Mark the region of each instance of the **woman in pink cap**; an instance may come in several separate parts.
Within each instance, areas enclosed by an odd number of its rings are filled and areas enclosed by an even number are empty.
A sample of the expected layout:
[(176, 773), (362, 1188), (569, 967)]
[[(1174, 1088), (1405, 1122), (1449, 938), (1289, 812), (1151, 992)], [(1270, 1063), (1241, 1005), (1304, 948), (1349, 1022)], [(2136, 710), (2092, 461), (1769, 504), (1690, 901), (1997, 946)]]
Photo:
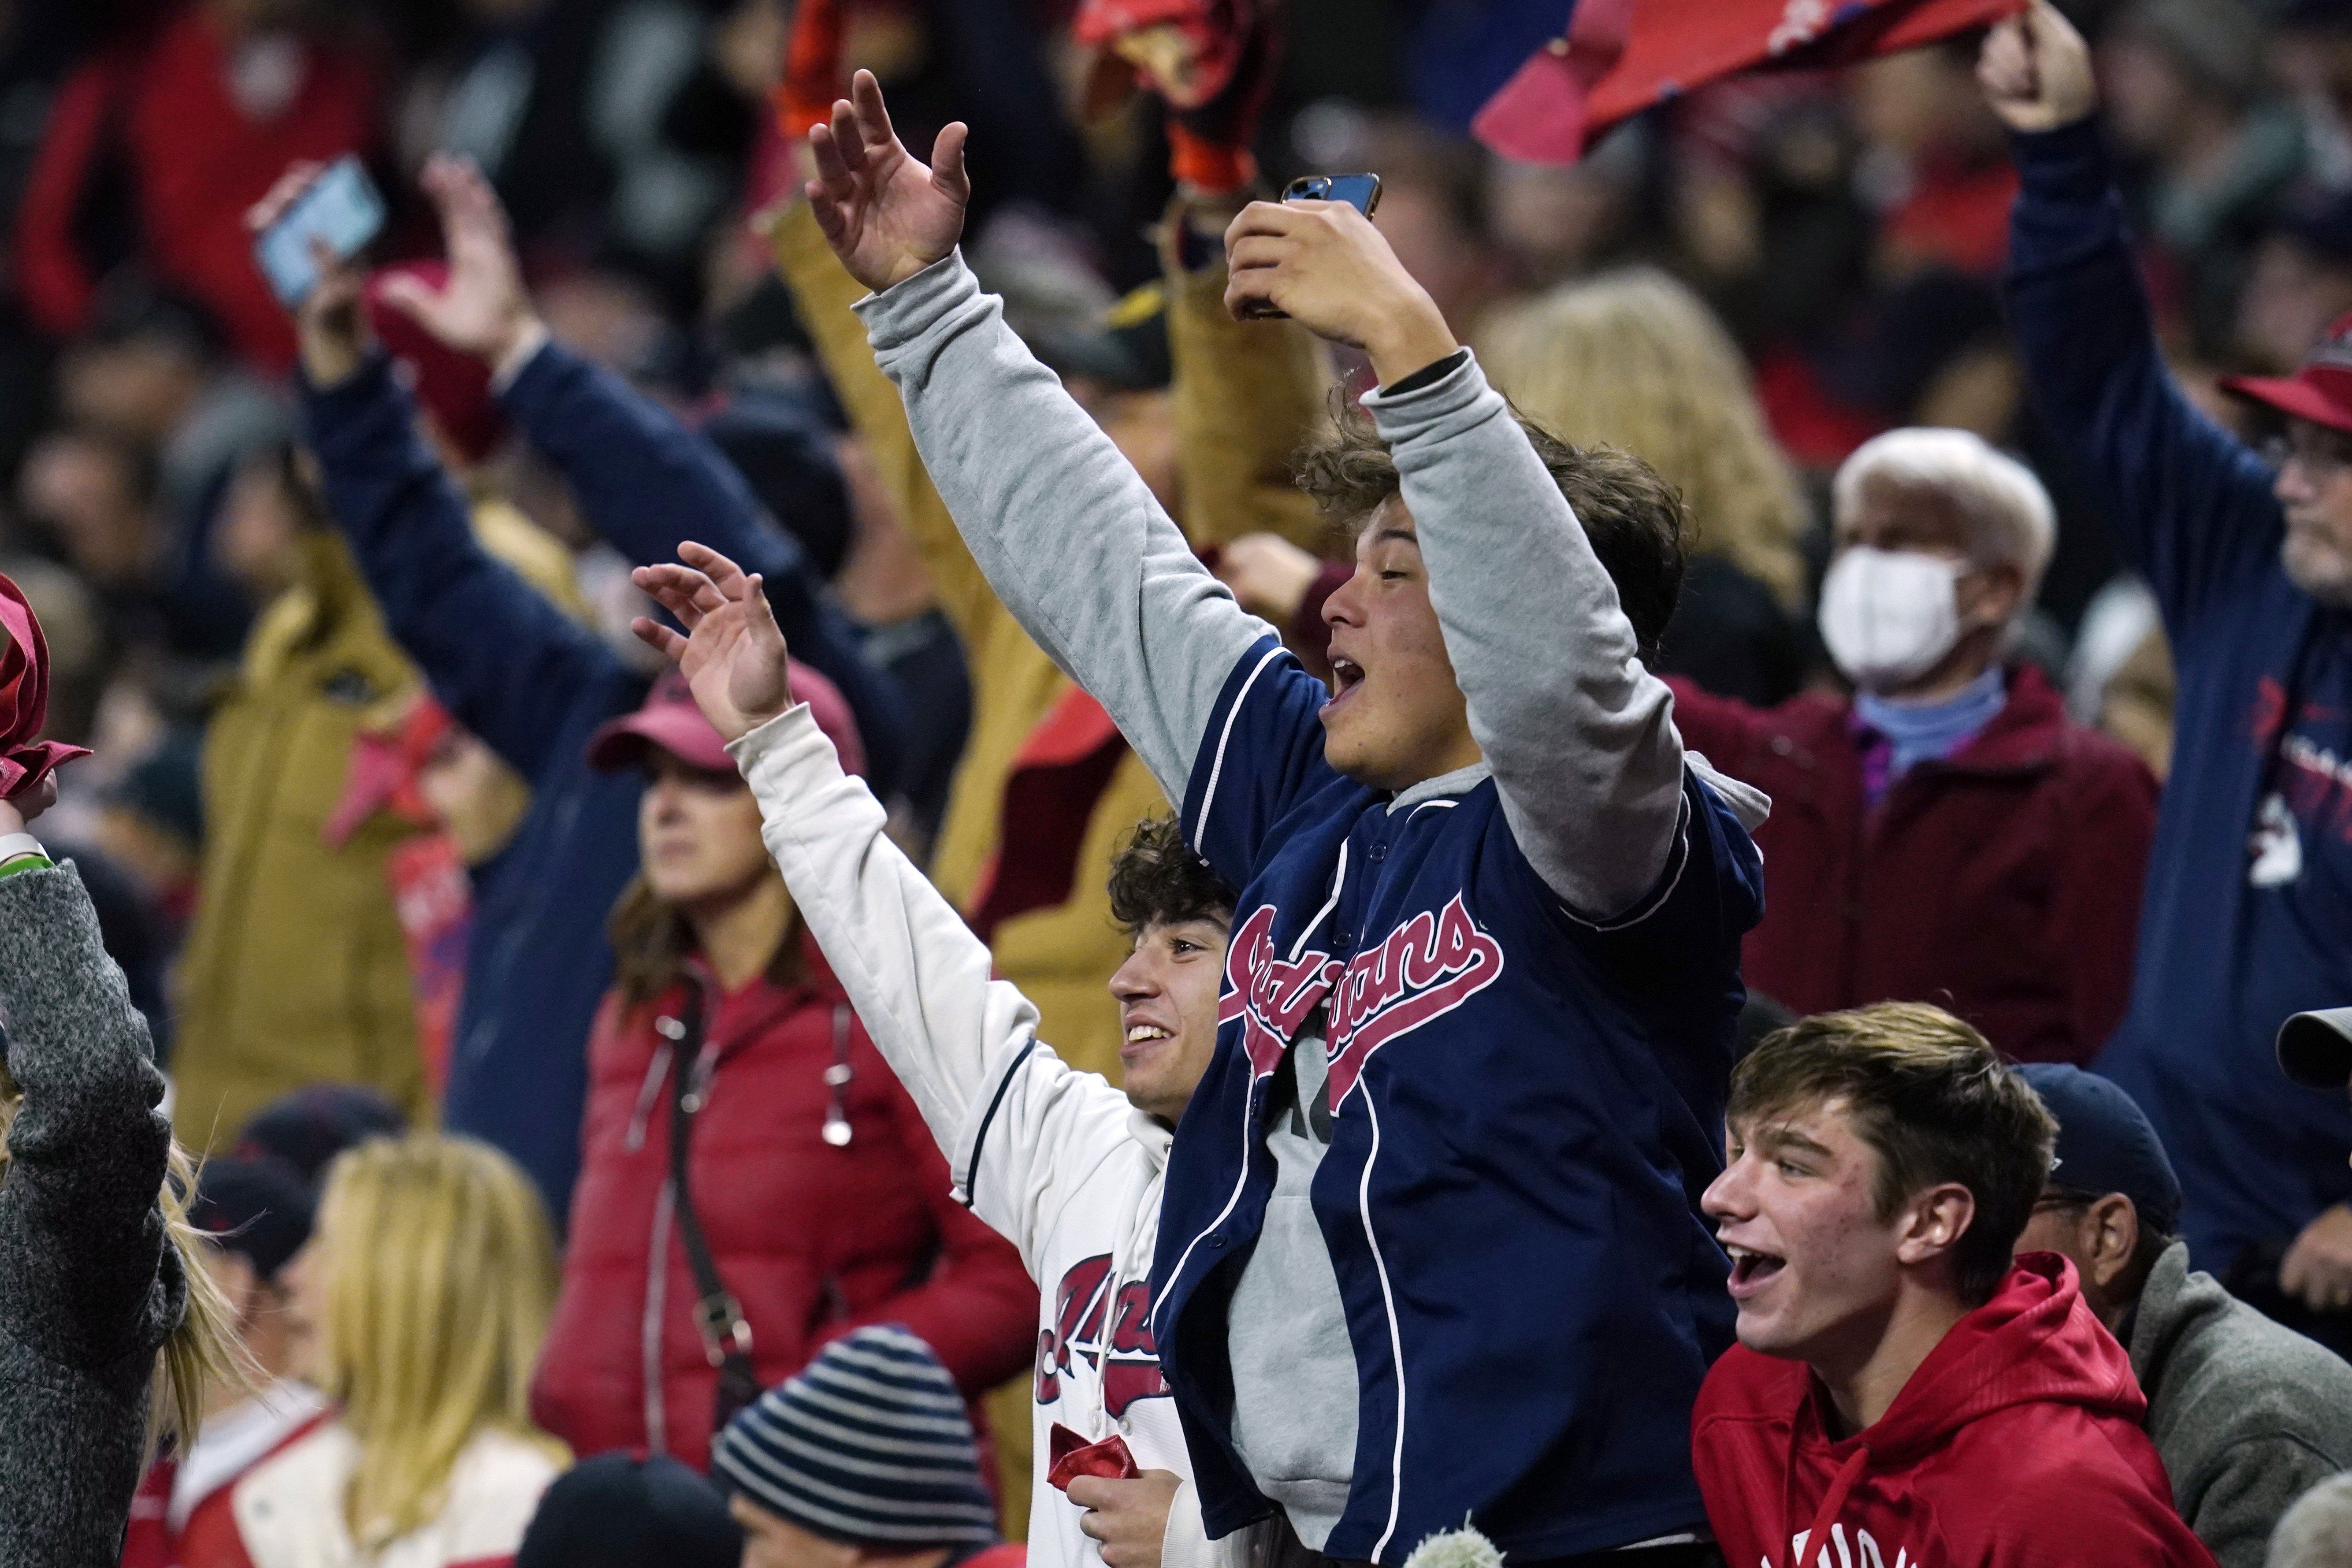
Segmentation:
[[(669, 1454), (705, 1468), (712, 1432), (760, 1390), (796, 1372), (826, 1341), (867, 1322), (900, 1322), (930, 1344), (967, 1394), (977, 1394), (1027, 1365), (1036, 1295), (1015, 1251), (951, 1200), (947, 1168), (908, 1094), (878, 1056), (801, 920), (760, 837), (761, 811), (717, 734), (674, 676), (656, 685), (643, 706), (596, 732), (589, 760), (602, 769), (643, 768), (647, 779), (639, 812), (640, 871), (615, 906), (609, 928), (618, 963), (590, 1039), (590, 1089), (561, 1292), (533, 1394), (533, 1417), (583, 1455), (617, 1448)], [(822, 675), (795, 664), (791, 683), (847, 759), (863, 754), (845, 701)]]

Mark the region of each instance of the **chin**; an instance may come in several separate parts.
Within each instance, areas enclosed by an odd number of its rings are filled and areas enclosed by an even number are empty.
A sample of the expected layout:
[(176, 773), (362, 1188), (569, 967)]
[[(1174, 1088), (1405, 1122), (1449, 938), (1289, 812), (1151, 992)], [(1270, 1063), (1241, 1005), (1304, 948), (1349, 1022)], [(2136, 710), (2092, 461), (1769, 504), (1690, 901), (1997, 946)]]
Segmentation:
[(2282, 549), (2282, 564), (2289, 579), (2298, 588), (2325, 605), (2337, 609), (2352, 608), (2352, 557), (2326, 543), (2310, 541), (2291, 527)]

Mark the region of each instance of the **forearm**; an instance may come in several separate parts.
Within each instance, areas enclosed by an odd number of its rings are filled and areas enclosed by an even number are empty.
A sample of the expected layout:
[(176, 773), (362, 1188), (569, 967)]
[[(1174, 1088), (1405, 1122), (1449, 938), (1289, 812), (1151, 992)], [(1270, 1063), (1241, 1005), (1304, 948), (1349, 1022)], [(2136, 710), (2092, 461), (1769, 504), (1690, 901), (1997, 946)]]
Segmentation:
[(862, 781), (845, 775), (832, 746), (804, 706), (790, 710), (730, 745), (763, 815), (762, 837), (804, 918), (881, 1054), (907, 1089), (943, 1152), (949, 1155), (1006, 1047), (1034, 1035), (1037, 1014), (1013, 985), (992, 979), (990, 951), (885, 833), (886, 813)]
[(394, 637), (421, 668), (452, 714), (529, 779), (543, 766), (562, 710), (550, 697), (569, 694), (617, 661), (594, 638), (484, 551), (473, 534), (467, 500), (423, 446), (415, 429), (413, 404), (393, 377), (389, 362), (378, 356), (331, 388), (305, 388), (304, 410), (310, 445), (320, 461), (328, 508), (341, 525)]
[(1413, 516), (1437, 616), (1476, 740), (1493, 771), (1510, 825), (1537, 872), (1575, 910), (1599, 918), (1622, 911), (1649, 891), (1668, 861), (1682, 808), (1683, 754), (1665, 684), (1644, 669), (1613, 584), (1557, 484), (1475, 362), (1409, 394), (1366, 397), (1400, 471), (1403, 500)]
[(36, 1230), (72, 1233), (79, 1256), (59, 1265), (89, 1278), (116, 1266), (106, 1249), (131, 1247), (150, 1230), (169, 1142), (169, 1126), (156, 1110), (163, 1091), (143, 1018), (131, 1005), (121, 973), (104, 950), (93, 905), (71, 867), (52, 867), (0, 877), (0, 1018), (7, 1026), (7, 1066), (23, 1100), (8, 1132), (9, 1171), (0, 1192)]
[(926, 465), (989, 584), (1047, 655), (1102, 703), (1171, 797), (1180, 796), (1214, 701), (1233, 665), (1267, 628), (1240, 608), (1203, 566), (1126, 458), (1003, 321), (1000, 301), (982, 294), (959, 253), (859, 305), (882, 368), (898, 386)]

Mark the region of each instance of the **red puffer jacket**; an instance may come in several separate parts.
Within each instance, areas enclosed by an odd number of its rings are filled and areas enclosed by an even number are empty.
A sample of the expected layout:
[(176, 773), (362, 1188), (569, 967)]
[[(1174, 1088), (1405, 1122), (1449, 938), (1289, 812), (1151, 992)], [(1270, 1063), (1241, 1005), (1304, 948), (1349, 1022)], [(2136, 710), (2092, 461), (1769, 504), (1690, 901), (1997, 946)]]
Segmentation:
[[(752, 1357), (763, 1387), (797, 1372), (828, 1339), (868, 1322), (898, 1321), (928, 1342), (971, 1396), (1030, 1365), (1038, 1298), (1015, 1249), (950, 1199), (947, 1166), (914, 1104), (869, 1041), (814, 942), (805, 943), (806, 981), (784, 987), (762, 977), (715, 1001), (705, 1032), (715, 1066), (690, 1137), (688, 1183), (723, 1285), (740, 1300), (752, 1332)], [(533, 1417), (583, 1457), (612, 1449), (667, 1452), (700, 1468), (708, 1462), (716, 1381), (691, 1313), (698, 1293), (668, 1197), (671, 1050), (655, 1024), (677, 1013), (682, 985), (654, 1005), (627, 1010), (608, 994), (592, 1033), (590, 1092), (561, 1292), (533, 1393)], [(836, 1148), (822, 1136), (834, 1092), (825, 1077), (843, 1049), (852, 1074), (842, 1093), (851, 1139)]]

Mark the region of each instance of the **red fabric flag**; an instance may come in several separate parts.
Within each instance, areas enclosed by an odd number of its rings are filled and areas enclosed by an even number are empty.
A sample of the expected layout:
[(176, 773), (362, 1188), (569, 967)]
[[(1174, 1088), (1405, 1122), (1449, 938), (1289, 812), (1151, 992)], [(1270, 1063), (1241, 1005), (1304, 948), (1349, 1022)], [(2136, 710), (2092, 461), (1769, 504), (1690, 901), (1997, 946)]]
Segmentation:
[(13, 581), (0, 574), (0, 634), (5, 634), (5, 647), (0, 647), (0, 798), (12, 798), (36, 786), (61, 763), (89, 754), (86, 748), (36, 738), (46, 724), (49, 664), (45, 637), (29, 605)]
[(1927, 45), (1995, 22), (2021, 9), (2022, 0), (1581, 0), (1566, 36), (1537, 53), (1481, 110), (1473, 126), (1481, 142), (1507, 156), (1537, 163), (1571, 164), (1601, 132), (1631, 115), (1727, 75), (1755, 68), (1819, 69), (1841, 67)]
[(1070, 1481), (1079, 1476), (1096, 1476), (1110, 1479), (1137, 1479), (1141, 1473), (1122, 1436), (1117, 1434), (1090, 1444), (1067, 1426), (1056, 1421), (1050, 1429), (1048, 1483), (1066, 1493)]

